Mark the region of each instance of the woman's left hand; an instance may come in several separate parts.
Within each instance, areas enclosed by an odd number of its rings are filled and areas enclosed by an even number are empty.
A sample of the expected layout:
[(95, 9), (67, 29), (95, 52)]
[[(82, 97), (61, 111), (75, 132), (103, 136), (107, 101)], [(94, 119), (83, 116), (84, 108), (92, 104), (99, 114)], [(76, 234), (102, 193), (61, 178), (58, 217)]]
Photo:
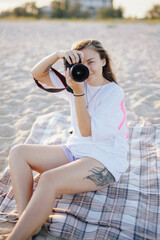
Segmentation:
[(66, 82), (69, 87), (73, 90), (74, 94), (75, 94), (79, 95), (84, 93), (84, 82), (77, 82), (73, 80), (70, 74), (70, 71), (68, 67), (67, 70), (65, 72)]

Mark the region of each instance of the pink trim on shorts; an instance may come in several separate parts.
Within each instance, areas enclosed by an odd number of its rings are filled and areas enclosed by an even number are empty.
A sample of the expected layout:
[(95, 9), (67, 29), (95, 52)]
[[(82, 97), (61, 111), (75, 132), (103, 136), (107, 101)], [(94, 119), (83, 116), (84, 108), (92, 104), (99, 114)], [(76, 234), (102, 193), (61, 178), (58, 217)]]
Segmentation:
[(72, 162), (78, 159), (80, 159), (75, 157), (74, 157), (69, 149), (66, 145), (62, 145), (60, 146), (62, 150), (63, 150), (69, 161), (70, 162)]

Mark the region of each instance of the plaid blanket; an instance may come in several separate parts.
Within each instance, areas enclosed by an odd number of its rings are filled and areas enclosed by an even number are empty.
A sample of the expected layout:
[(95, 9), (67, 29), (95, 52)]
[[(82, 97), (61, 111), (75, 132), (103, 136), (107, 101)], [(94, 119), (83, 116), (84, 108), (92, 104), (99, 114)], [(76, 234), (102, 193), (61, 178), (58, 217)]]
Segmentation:
[[(127, 172), (123, 174), (118, 183), (115, 183), (103, 189), (98, 191), (72, 195), (66, 194), (57, 197), (52, 213), (46, 221), (45, 226), (48, 232), (54, 236), (66, 239), (91, 240), (95, 239), (102, 240), (125, 240), (129, 239), (142, 240), (156, 240), (160, 239), (160, 154), (160, 125), (142, 125), (134, 124), (129, 126), (129, 142), (130, 148), (128, 156), (128, 160), (130, 164)], [(59, 113), (53, 116), (49, 115), (38, 117), (26, 142), (30, 144), (56, 144), (65, 143), (69, 134), (67, 129), (69, 124), (69, 118)], [(8, 221), (13, 222), (17, 222), (17, 215), (16, 206), (13, 194), (11, 190), (9, 169), (7, 168), (0, 180), (0, 222)], [(35, 182), (34, 187), (36, 186), (38, 179), (37, 173), (33, 172), (35, 176)]]

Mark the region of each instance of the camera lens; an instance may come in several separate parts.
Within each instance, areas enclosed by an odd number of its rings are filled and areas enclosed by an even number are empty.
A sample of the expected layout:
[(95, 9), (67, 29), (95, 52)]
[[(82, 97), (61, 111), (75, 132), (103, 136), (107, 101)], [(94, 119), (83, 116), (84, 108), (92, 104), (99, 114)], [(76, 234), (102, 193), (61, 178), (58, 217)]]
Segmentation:
[(71, 75), (74, 80), (78, 82), (82, 82), (87, 79), (89, 75), (89, 71), (87, 67), (84, 65), (80, 63), (73, 65), (71, 69)]

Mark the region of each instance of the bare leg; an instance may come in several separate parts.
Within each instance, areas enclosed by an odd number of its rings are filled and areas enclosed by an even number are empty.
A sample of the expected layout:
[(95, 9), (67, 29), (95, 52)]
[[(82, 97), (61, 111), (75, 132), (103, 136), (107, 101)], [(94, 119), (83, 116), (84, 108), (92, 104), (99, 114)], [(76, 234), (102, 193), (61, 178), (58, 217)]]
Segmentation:
[(56, 195), (61, 194), (71, 194), (97, 190), (111, 184), (114, 180), (113, 176), (107, 170), (103, 165), (96, 160), (91, 158), (87, 158), (80, 159), (76, 161), (52, 170), (47, 171), (41, 175), (37, 188), (35, 192), (25, 210), (16, 225), (12, 233), (7, 239), (10, 240), (26, 240), (44, 223), (51, 212), (54, 205)]
[(33, 191), (33, 179), (32, 170), (35, 170), (40, 173), (54, 168), (64, 164), (68, 163), (68, 160), (61, 148), (58, 146), (50, 146), (30, 145), (19, 145), (15, 147), (10, 151), (9, 160), (9, 164), (10, 168), (11, 178), (14, 194), (16, 200), (18, 212), (19, 217), (20, 217), (27, 205), (32, 195)]
[[(19, 156), (17, 152), (13, 153), (13, 151), (10, 155), (9, 162), (11, 179), (13, 190), (17, 205), (18, 211), (18, 215), (20, 216), (27, 205), (32, 195), (33, 189), (33, 178), (32, 171), (29, 165), (24, 160), (22, 156)], [(17, 158), (20, 161), (18, 162), (17, 163)]]

